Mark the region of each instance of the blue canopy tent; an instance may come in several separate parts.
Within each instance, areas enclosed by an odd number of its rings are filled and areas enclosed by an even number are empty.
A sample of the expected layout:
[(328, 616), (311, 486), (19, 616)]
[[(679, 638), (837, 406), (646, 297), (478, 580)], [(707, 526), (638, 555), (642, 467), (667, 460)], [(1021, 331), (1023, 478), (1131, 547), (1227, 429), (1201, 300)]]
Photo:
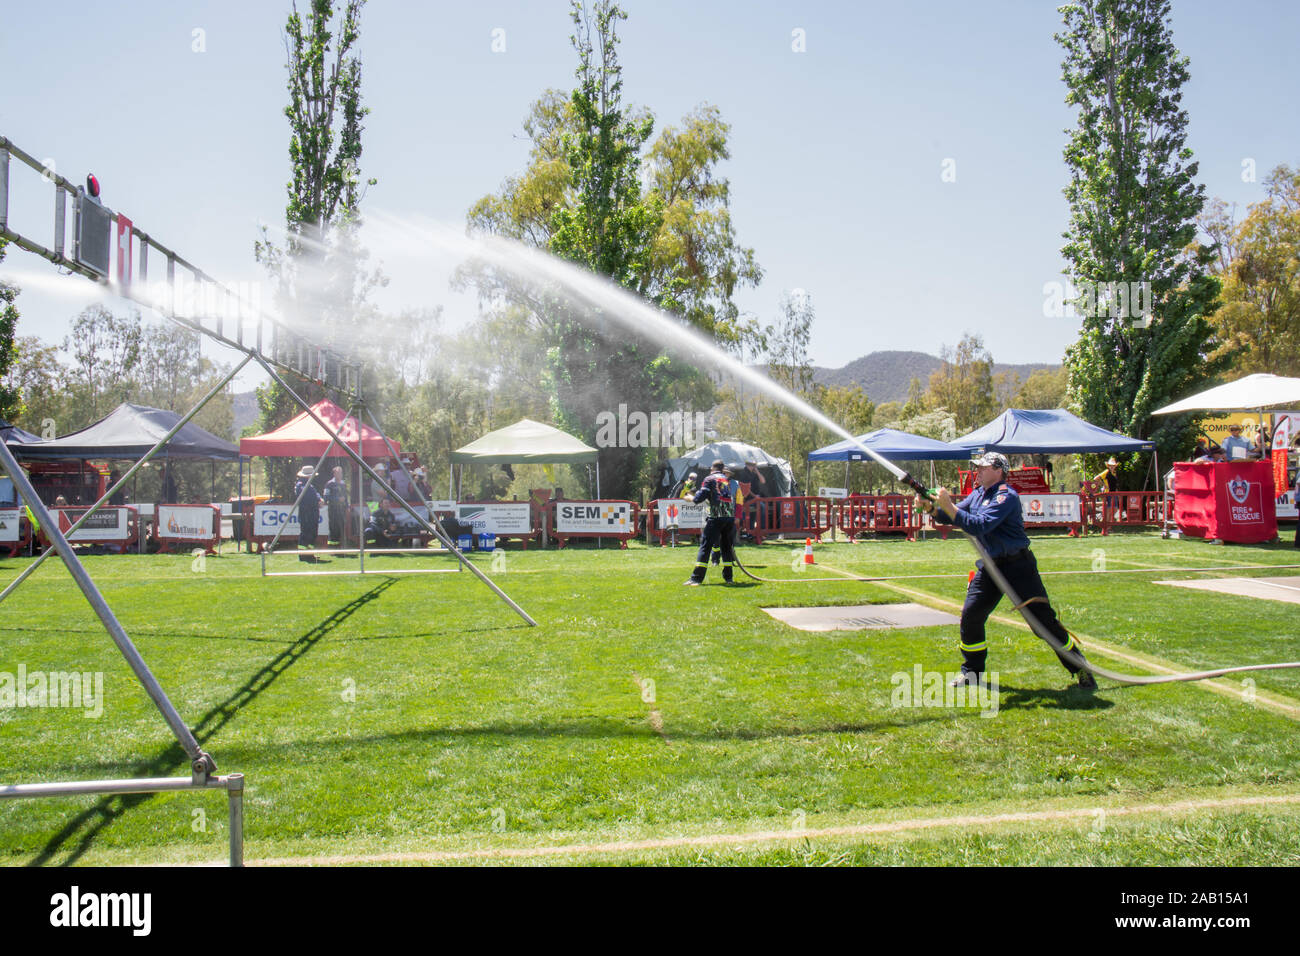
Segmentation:
[(0, 439), (7, 444), (25, 444), (40, 441), (40, 437), (24, 430), (18, 426), (10, 424), (0, 420)]
[[(1159, 475), (1158, 456), (1154, 442), (1129, 437), (1092, 425), (1063, 409), (1042, 410), (1008, 409), (986, 425), (951, 442), (972, 450), (978, 448), (1010, 454), (1122, 453), (1153, 452), (1153, 474)], [(1164, 494), (1163, 483), (1157, 482)]]
[(970, 458), (970, 450), (964, 446), (960, 447), (933, 439), (887, 428), (881, 428), (857, 437), (854, 441), (845, 440), (816, 450), (809, 454), (808, 461), (863, 461), (870, 457), (857, 446), (863, 445), (890, 460), (961, 460)]
[(980, 428), (954, 440), (949, 444), (961, 447), (966, 454), (982, 449), (1010, 454), (1064, 454), (1085, 452), (1098, 453), (1130, 453), (1156, 450), (1153, 442), (1129, 437), (1089, 424), (1064, 409), (1042, 410), (1008, 409), (999, 416)]
[(970, 449), (886, 427), (858, 436), (853, 440), (844, 440), (810, 452), (807, 461), (845, 461), (845, 483), (847, 487), (849, 463), (855, 461), (870, 461), (870, 457), (858, 446), (863, 445), (890, 461), (969, 460)]

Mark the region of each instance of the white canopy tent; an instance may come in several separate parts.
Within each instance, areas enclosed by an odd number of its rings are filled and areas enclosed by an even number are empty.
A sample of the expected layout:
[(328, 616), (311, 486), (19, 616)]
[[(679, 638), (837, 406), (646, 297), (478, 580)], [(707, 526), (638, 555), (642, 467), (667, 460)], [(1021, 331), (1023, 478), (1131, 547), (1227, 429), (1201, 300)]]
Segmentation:
[(1256, 373), (1232, 382), (1212, 388), (1156, 410), (1152, 415), (1163, 415), (1199, 411), (1254, 411), (1258, 417), (1261, 452), (1266, 434), (1263, 422), (1264, 409), (1285, 406), (1300, 406), (1300, 378), (1279, 376), (1265, 373)]
[(1263, 373), (1259, 373), (1246, 376), (1234, 382), (1212, 388), (1156, 410), (1151, 414), (1160, 415), (1194, 411), (1219, 411), (1252, 410), (1262, 413), (1263, 409), (1278, 406), (1300, 404), (1300, 378), (1286, 377)]

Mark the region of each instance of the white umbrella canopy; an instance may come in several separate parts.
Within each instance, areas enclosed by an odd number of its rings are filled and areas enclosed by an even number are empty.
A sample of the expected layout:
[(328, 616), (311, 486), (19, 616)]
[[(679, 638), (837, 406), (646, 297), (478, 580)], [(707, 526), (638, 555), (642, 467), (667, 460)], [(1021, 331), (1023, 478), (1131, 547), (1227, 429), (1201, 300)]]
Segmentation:
[(1151, 414), (1159, 415), (1193, 411), (1213, 411), (1258, 410), (1275, 406), (1300, 404), (1300, 378), (1286, 377), (1257, 372), (1234, 382), (1212, 388), (1156, 410)]

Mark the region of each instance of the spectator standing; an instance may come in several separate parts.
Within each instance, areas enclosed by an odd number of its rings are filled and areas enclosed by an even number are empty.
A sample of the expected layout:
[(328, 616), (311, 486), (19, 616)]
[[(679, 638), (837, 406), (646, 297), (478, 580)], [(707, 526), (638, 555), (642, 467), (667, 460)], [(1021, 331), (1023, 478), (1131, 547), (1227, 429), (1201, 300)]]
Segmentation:
[(345, 548), (347, 544), (347, 520), (348, 494), (342, 466), (335, 466), (332, 471), (332, 476), (325, 486), (324, 495), (328, 511), (329, 538), (332, 543), (336, 543)]
[[(319, 511), (322, 497), (313, 484), (314, 466), (304, 465), (297, 475), (298, 480), (295, 485), (294, 496), (298, 502), (299, 538), (299, 548), (315, 549), (319, 522)], [(310, 563), (316, 563), (316, 555), (300, 555), (298, 560)]]

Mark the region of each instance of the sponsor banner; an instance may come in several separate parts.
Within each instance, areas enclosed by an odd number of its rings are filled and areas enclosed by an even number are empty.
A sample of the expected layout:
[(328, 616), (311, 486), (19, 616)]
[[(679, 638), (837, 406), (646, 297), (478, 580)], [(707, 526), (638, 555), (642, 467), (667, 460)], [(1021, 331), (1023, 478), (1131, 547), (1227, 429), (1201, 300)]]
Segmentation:
[(527, 502), (510, 503), (457, 503), (456, 508), (456, 520), (463, 525), (471, 525), (474, 534), (491, 533), (498, 535), (510, 535), (531, 534), (531, 505)]
[[(288, 503), (278, 505), (256, 505), (253, 510), (254, 524), (252, 536), (271, 538), (284, 526), (289, 525), (280, 538), (297, 538), (299, 534), (299, 522), (296, 508), (290, 513)], [(321, 508), (318, 517), (318, 536), (328, 536), (328, 508)]]
[[(76, 533), (68, 536), (68, 540), (73, 543), (97, 541), (123, 541), (129, 539), (129, 511), (125, 507), (101, 509), (95, 512)], [(60, 530), (66, 534), (71, 527), (88, 509), (60, 509), (56, 511)]]
[(448, 499), (444, 500), (441, 499), (432, 501), (433, 510), (436, 512), (454, 512), (456, 509), (456, 501)]
[(1024, 494), (1020, 496), (1023, 518), (1026, 525), (1040, 523), (1057, 524), (1081, 522), (1081, 500), (1078, 494), (1045, 494)]
[(1293, 490), (1289, 490), (1275, 499), (1275, 512), (1277, 518), (1294, 519), (1300, 517), (1300, 512), (1297, 507)]
[(217, 536), (212, 525), (218, 514), (211, 506), (193, 506), (159, 505), (156, 527), (156, 536), (161, 539), (202, 541), (207, 542)]
[(686, 499), (659, 499), (658, 504), (657, 528), (666, 529), (674, 526), (681, 530), (702, 530), (706, 522), (706, 503), (696, 504)]
[(20, 518), (21, 513), (20, 509), (7, 509), (0, 509), (0, 542), (17, 542), (19, 538)]
[(635, 532), (632, 517), (632, 505), (626, 502), (578, 501), (562, 501), (555, 505), (556, 523), (555, 532), (562, 534), (628, 535)]
[(834, 499), (843, 499), (848, 497), (848, 488), (843, 488), (819, 487), (817, 496)]
[(1275, 448), (1272, 454), (1273, 477), (1275, 490), (1280, 491), (1289, 488), (1288, 475), (1288, 450), (1284, 446)]

